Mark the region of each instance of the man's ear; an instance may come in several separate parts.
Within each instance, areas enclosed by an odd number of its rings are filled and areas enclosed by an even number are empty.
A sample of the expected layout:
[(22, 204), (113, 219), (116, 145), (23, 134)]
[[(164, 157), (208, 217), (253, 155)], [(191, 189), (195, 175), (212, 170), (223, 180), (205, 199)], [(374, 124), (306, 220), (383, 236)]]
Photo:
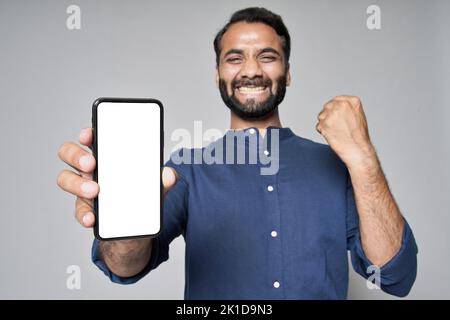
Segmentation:
[(215, 74), (215, 80), (217, 88), (219, 87), (219, 75), (218, 68), (216, 65)]
[(290, 67), (288, 64), (288, 67), (286, 79), (286, 86), (290, 86), (291, 80)]

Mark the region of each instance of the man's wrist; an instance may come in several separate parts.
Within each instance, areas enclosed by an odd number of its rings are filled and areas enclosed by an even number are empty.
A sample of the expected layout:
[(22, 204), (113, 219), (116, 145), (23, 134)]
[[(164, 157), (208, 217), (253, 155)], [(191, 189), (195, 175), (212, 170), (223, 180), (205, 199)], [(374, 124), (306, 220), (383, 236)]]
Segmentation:
[(375, 149), (371, 143), (368, 143), (363, 146), (359, 147), (358, 150), (351, 159), (347, 161), (346, 165), (351, 175), (353, 173), (356, 174), (366, 172), (372, 172), (375, 170), (379, 169), (380, 165)]

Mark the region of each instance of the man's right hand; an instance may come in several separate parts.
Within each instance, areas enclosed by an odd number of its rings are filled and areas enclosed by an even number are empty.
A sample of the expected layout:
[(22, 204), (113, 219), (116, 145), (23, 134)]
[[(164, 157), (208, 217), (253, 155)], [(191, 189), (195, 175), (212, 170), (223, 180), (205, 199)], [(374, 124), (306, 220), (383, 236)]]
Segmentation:
[[(78, 144), (73, 142), (64, 142), (59, 149), (58, 155), (63, 161), (77, 171), (64, 170), (58, 175), (57, 182), (58, 186), (64, 190), (76, 196), (75, 206), (76, 218), (81, 225), (88, 228), (93, 227), (95, 223), (95, 217), (93, 213), (93, 199), (98, 195), (100, 188), (98, 184), (93, 179), (93, 173), (96, 166), (96, 162), (92, 153), (87, 151)], [(168, 167), (163, 167), (162, 178), (164, 189), (164, 195), (174, 186), (177, 180), (177, 175), (175, 169)], [(79, 142), (83, 145), (92, 149), (92, 143), (93, 137), (92, 128), (85, 128), (80, 133), (79, 138)]]
[[(74, 142), (65, 142), (59, 149), (58, 154), (61, 159), (78, 172), (64, 170), (58, 175), (57, 182), (58, 186), (64, 190), (76, 196), (76, 218), (81, 225), (88, 228), (93, 227), (95, 223), (95, 217), (93, 213), (93, 199), (99, 194), (100, 186), (93, 179), (93, 173), (96, 165), (96, 161), (92, 154)], [(137, 274), (146, 266), (150, 258), (152, 242), (150, 237), (135, 239), (127, 239), (111, 241), (101, 241), (99, 245), (100, 256), (114, 274), (124, 277), (129, 277)], [(177, 180), (177, 175), (175, 169), (168, 167), (164, 167), (162, 173), (163, 188), (164, 196), (175, 184)], [(82, 145), (86, 146), (92, 149), (92, 143), (93, 137), (92, 128), (85, 128), (80, 132), (79, 141)]]

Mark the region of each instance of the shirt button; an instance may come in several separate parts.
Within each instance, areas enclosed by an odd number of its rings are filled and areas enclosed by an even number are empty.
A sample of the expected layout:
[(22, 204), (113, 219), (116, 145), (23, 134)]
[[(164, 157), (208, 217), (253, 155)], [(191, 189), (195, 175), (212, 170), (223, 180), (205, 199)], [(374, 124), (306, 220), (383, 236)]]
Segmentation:
[(277, 281), (276, 280), (273, 284), (274, 288), (279, 288), (280, 287), (280, 283)]
[(273, 238), (277, 237), (277, 232), (276, 231), (272, 231), (271, 234), (271, 235)]
[(267, 188), (268, 191), (271, 192), (274, 190), (273, 186), (269, 185)]
[(255, 129), (254, 128), (250, 128), (249, 131), (250, 134), (254, 134), (255, 133)]
[(269, 155), (269, 151), (268, 150), (264, 150), (264, 153), (267, 157)]

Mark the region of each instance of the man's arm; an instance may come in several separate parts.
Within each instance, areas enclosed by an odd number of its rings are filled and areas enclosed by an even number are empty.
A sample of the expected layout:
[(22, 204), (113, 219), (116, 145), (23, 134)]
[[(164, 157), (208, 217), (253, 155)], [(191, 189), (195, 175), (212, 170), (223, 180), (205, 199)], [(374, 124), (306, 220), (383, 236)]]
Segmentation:
[(404, 220), (389, 188), (387, 181), (375, 152), (372, 148), (368, 148), (374, 151), (368, 151), (367, 158), (361, 163), (350, 164), (348, 168), (353, 187), (356, 205), (359, 217), (359, 226), (362, 246), (367, 257), (371, 262), (379, 267), (383, 266), (394, 257), (401, 247), (403, 232), (405, 225)]
[(135, 275), (142, 271), (146, 267), (150, 260), (151, 254), (152, 242), (152, 238), (142, 238), (142, 239), (107, 241), (99, 241), (99, 251), (100, 257), (111, 271), (119, 277), (130, 277)]
[(318, 123), (316, 128), (325, 138), (330, 146), (346, 165), (348, 169), (353, 187), (358, 214), (362, 246), (367, 257), (371, 262), (380, 267), (387, 263), (398, 252), (401, 247), (404, 225), (404, 220), (389, 189), (388, 184), (369, 136), (366, 118), (359, 98), (352, 96), (338, 96), (329, 101), (324, 107), (323, 111), (318, 116)]

